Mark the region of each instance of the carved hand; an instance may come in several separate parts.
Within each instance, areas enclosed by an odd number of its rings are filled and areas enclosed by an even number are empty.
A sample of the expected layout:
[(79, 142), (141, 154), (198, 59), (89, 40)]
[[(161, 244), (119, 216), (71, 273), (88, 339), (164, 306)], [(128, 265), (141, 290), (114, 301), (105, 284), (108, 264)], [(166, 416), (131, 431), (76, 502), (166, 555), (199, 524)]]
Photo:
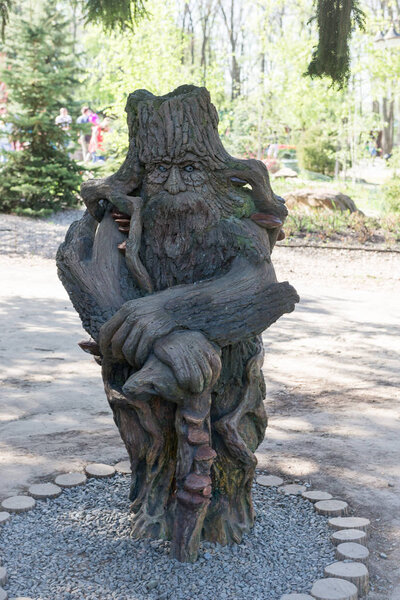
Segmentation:
[(193, 331), (175, 331), (167, 336), (158, 340), (154, 347), (155, 356), (171, 368), (180, 387), (192, 393), (199, 394), (214, 384), (220, 374), (221, 366), (220, 356), (221, 352), (220, 348), (215, 344), (210, 343), (204, 335), (199, 332)]
[(213, 386), (219, 376), (221, 368), (220, 353), (219, 347), (209, 342), (200, 332), (184, 331), (176, 331), (157, 341), (154, 347), (154, 354), (151, 354), (142, 368), (130, 376), (123, 387), (123, 391), (126, 396), (137, 396), (141, 394), (155, 394), (180, 405), (190, 397), (195, 397)]
[(258, 265), (253, 265), (241, 259), (237, 259), (230, 272), (222, 277), (203, 281), (196, 284), (176, 286), (154, 294), (127, 302), (100, 330), (100, 346), (104, 356), (112, 356), (118, 360), (127, 360), (129, 364), (137, 368), (142, 366), (156, 341), (176, 330), (201, 331), (207, 338), (221, 347), (259, 334), (277, 320), (283, 313), (292, 311), (299, 299), (295, 289), (286, 282), (278, 284), (271, 264), (265, 262)]
[(162, 296), (156, 294), (126, 302), (119, 311), (100, 328), (100, 347), (103, 355), (119, 360), (125, 360), (131, 365), (137, 368), (142, 366), (147, 358), (155, 341), (167, 335), (177, 328), (177, 324), (171, 316), (163, 309)]

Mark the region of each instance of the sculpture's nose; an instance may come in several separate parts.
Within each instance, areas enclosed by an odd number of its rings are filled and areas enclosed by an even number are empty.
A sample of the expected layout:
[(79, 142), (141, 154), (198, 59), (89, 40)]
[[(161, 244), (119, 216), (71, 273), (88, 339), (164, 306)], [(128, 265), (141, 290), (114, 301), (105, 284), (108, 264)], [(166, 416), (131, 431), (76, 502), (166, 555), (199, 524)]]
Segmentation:
[(182, 192), (186, 190), (186, 186), (182, 179), (178, 166), (171, 166), (170, 173), (167, 180), (165, 184), (165, 189), (171, 194), (176, 194)]

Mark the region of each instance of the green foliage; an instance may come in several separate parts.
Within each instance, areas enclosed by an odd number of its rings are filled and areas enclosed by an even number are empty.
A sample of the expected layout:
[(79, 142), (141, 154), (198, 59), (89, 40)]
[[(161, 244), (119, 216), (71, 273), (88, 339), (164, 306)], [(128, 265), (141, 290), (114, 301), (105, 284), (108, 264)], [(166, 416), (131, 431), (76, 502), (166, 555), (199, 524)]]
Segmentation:
[[(94, 57), (95, 68), (91, 68), (86, 84), (86, 95), (91, 98), (94, 106), (105, 107), (106, 112), (113, 117), (111, 134), (107, 134), (106, 153), (110, 158), (101, 169), (104, 173), (113, 172), (126, 156), (128, 140), (125, 107), (128, 95), (135, 90), (144, 88), (157, 95), (165, 94), (180, 85), (190, 83), (197, 85), (203, 85), (201, 70), (196, 65), (183, 59), (189, 43), (187, 37), (177, 25), (175, 15), (175, 4), (173, 0), (166, 0), (162, 5), (156, 0), (148, 0), (147, 7), (151, 17), (133, 32), (116, 32), (105, 37), (99, 27), (88, 27), (85, 38), (85, 48), (88, 56)], [(224, 84), (222, 70), (216, 65), (209, 70), (207, 86), (215, 103), (219, 108), (223, 108), (225, 104)]]
[(7, 211), (30, 208), (38, 211), (49, 208), (58, 209), (75, 204), (81, 179), (81, 168), (67, 155), (67, 147), (70, 142), (68, 134), (54, 123), (60, 107), (72, 104), (72, 95), (76, 86), (76, 67), (68, 38), (68, 24), (52, 2), (48, 2), (33, 20), (28, 21), (16, 16), (6, 48), (7, 64), (0, 77), (6, 83), (9, 95), (7, 123), (12, 126), (11, 139), (21, 146), (21, 150), (7, 153), (7, 162), (2, 164), (0, 171), (0, 210)]
[(365, 13), (360, 9), (358, 0), (317, 0), (316, 17), (318, 26), (319, 38), (318, 45), (314, 51), (306, 74), (312, 77), (320, 77), (327, 76), (341, 87), (348, 81), (350, 74), (350, 48), (349, 44), (353, 27), (357, 26), (362, 30), (365, 25)]
[(335, 137), (326, 124), (322, 123), (307, 128), (302, 134), (297, 147), (297, 151), (299, 163), (302, 168), (312, 172), (321, 173), (325, 175), (333, 176), (335, 167)]
[(398, 148), (394, 150), (392, 157), (389, 159), (389, 165), (392, 169), (392, 177), (382, 186), (382, 190), (384, 201), (384, 213), (400, 213), (400, 149)]
[(400, 213), (400, 177), (394, 177), (382, 186), (382, 190), (384, 199), (384, 207), (386, 212), (390, 213), (394, 212), (396, 213)]
[(356, 244), (375, 243), (391, 246), (400, 241), (400, 214), (391, 214), (381, 218), (367, 216), (359, 212), (349, 213), (349, 212), (317, 210), (306, 212), (299, 210), (291, 210), (285, 223), (286, 243), (294, 239), (300, 238), (312, 243), (326, 242), (331, 243), (342, 243), (352, 245)]
[(133, 29), (134, 24), (138, 22), (142, 17), (146, 15), (145, 0), (84, 0), (83, 7), (86, 23), (101, 24), (105, 30), (112, 30), (118, 28), (121, 30), (128, 29)]
[[(145, 4), (146, 0), (81, 0), (80, 5), (87, 23), (100, 23), (105, 30), (122, 29), (133, 29), (133, 27), (140, 19), (146, 15)], [(9, 20), (10, 12), (14, 6), (18, 6), (17, 0), (0, 0), (0, 27), (3, 40), (6, 26)]]
[(68, 158), (64, 151), (49, 148), (40, 153), (33, 155), (28, 149), (8, 154), (9, 159), (0, 172), (0, 210), (6, 212), (20, 212), (29, 209), (38, 214), (44, 209), (58, 210), (64, 208), (75, 206), (77, 202), (77, 194), (82, 179), (80, 167)]
[(343, 233), (349, 224), (349, 215), (347, 212), (318, 210), (307, 212), (295, 209), (290, 211), (285, 226), (285, 231), (288, 237), (300, 234), (316, 233), (321, 234), (325, 237), (329, 237), (336, 233)]

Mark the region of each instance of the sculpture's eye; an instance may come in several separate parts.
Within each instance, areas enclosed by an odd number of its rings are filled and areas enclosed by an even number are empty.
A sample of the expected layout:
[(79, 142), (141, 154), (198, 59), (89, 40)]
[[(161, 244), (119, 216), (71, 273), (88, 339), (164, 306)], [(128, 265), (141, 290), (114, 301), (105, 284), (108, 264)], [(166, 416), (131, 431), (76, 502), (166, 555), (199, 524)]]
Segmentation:
[(166, 173), (167, 169), (165, 166), (161, 165), (159, 165), (158, 168), (159, 171), (164, 173), (165, 171)]
[(193, 165), (186, 165), (184, 168), (185, 171), (188, 172), (193, 172), (195, 169)]

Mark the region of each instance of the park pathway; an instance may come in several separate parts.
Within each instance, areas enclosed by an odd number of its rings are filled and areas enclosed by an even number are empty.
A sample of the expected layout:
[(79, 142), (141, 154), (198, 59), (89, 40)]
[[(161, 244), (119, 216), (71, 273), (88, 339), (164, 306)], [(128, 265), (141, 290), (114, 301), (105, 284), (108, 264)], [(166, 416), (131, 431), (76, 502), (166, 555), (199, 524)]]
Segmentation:
[[(264, 367), (268, 392), (266, 404), (270, 419), (266, 438), (258, 452), (260, 466), (272, 472), (307, 481), (348, 500), (357, 513), (372, 518), (371, 563), (375, 590), (368, 596), (372, 600), (400, 600), (400, 410), (399, 405), (400, 359), (400, 254), (297, 249), (280, 247), (275, 250), (274, 257), (278, 278), (294, 284), (303, 300), (293, 314), (285, 316), (265, 334), (266, 358)], [(113, 422), (104, 394), (98, 365), (76, 345), (85, 335), (58, 279), (53, 261), (36, 255), (24, 256), (0, 255), (0, 346), (1, 380), (0, 421), (0, 499), (25, 489), (28, 483), (51, 478), (57, 472), (78, 468), (91, 460), (116, 461), (125, 457), (125, 451)]]

